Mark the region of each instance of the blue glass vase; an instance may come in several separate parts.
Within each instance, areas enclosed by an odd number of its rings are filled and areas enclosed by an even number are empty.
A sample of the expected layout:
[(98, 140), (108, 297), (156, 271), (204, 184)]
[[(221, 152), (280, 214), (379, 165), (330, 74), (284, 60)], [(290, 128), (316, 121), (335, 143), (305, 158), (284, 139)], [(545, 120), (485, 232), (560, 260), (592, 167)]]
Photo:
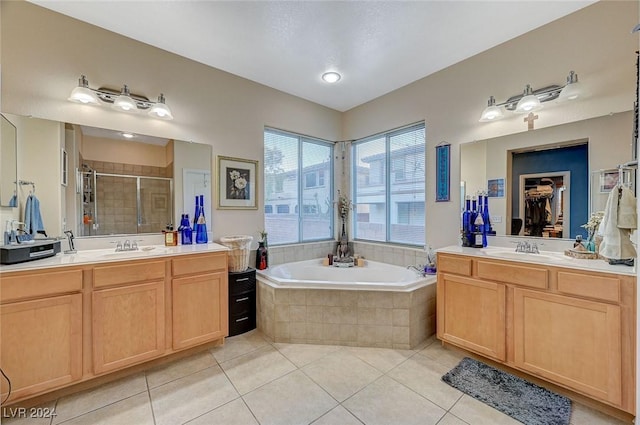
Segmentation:
[(196, 244), (204, 244), (208, 242), (207, 230), (205, 217), (204, 212), (204, 204), (203, 195), (199, 195), (199, 197), (196, 197), (198, 205), (196, 207), (198, 214), (196, 220), (197, 224), (196, 233)]

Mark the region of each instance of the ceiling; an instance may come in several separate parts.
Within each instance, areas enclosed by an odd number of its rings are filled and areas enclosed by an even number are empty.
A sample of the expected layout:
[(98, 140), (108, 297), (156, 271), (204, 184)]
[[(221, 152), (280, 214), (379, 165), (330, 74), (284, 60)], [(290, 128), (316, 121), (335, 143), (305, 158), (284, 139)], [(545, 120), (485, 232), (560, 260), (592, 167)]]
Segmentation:
[[(146, 0), (142, 1), (84, 0), (31, 0), (36, 4), (191, 59), (339, 111), (345, 111), (390, 92), (595, 2), (591, 0), (432, 1), (268, 1)], [(321, 80), (321, 74), (329, 70), (340, 72), (343, 78), (331, 86)]]
[(125, 132), (87, 126), (80, 126), (83, 135), (86, 136), (98, 138), (138, 142), (162, 146), (166, 146), (170, 139), (161, 138), (150, 136), (131, 133), (126, 133), (133, 137), (124, 137)]

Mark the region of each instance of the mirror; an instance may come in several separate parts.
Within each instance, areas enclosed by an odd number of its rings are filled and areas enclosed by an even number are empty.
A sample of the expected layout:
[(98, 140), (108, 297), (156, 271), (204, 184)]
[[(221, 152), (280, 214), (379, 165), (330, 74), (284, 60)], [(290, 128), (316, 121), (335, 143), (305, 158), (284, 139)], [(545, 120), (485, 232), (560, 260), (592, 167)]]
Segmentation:
[(179, 223), (181, 214), (194, 212), (194, 194), (203, 194), (205, 201), (205, 217), (211, 217), (211, 179), (212, 149), (210, 145), (135, 134), (127, 139), (123, 132), (21, 116), (6, 114), (15, 124), (20, 135), (20, 150), (27, 153), (20, 163), (18, 179), (34, 182), (34, 187), (18, 187), (18, 206), (23, 205), (28, 193), (36, 187), (45, 228), (50, 235), (61, 235), (63, 230), (71, 229), (77, 237), (100, 237), (110, 235), (158, 234), (169, 224)]
[[(603, 170), (612, 169), (632, 159), (632, 150), (630, 137), (633, 121), (632, 111), (621, 113), (530, 131), (478, 141), (461, 145), (461, 177), (466, 195), (474, 195), (479, 191), (487, 191), (488, 180), (504, 180), (504, 190), (489, 198), (489, 207), (492, 226), (497, 235), (517, 235), (574, 239), (577, 234), (587, 235), (586, 230), (580, 226), (586, 222), (592, 211), (599, 210), (609, 196), (594, 185)], [(559, 157), (558, 164), (551, 164), (551, 157)], [(523, 165), (518, 163), (518, 156), (522, 159)], [(527, 194), (530, 205), (527, 211)]]
[(5, 207), (17, 207), (17, 128), (3, 115), (1, 115), (0, 134), (0, 206)]

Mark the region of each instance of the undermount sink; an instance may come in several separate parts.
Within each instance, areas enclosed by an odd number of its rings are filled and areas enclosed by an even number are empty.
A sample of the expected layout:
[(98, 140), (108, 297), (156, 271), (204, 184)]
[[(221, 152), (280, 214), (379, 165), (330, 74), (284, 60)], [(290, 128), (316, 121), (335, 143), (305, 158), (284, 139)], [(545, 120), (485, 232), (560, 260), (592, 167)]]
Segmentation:
[(160, 255), (168, 252), (167, 247), (145, 246), (137, 250), (115, 251), (111, 249), (105, 250), (106, 249), (80, 251), (74, 254), (83, 257), (99, 259), (108, 259), (121, 258), (123, 259), (137, 257), (142, 257), (154, 255)]
[(518, 252), (510, 250), (490, 249), (483, 250), (486, 255), (497, 258), (510, 259), (528, 261), (550, 261), (559, 262), (566, 261), (567, 257), (559, 253), (544, 252), (542, 253), (530, 253)]

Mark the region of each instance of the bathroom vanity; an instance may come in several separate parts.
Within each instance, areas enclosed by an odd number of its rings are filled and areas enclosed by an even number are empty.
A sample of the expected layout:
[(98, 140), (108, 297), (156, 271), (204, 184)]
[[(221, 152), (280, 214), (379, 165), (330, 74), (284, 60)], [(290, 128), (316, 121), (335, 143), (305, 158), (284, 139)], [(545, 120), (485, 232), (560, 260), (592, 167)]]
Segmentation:
[(629, 413), (635, 414), (636, 276), (630, 267), (612, 266), (600, 260), (582, 260), (565, 257), (559, 253), (527, 254), (493, 248), (478, 249), (457, 247), (450, 247), (438, 251), (437, 311), (437, 337), (444, 342), (464, 349)]
[[(61, 255), (35, 262), (3, 267), (0, 274), (1, 368), (11, 380), (12, 388), (9, 403), (15, 402), (101, 376), (206, 343), (222, 343), (228, 332), (228, 297), (227, 248), (216, 244), (170, 247), (160, 247), (146, 251), (116, 253), (111, 250), (88, 251), (70, 255)], [(8, 385), (3, 379), (1, 398), (7, 397)]]

